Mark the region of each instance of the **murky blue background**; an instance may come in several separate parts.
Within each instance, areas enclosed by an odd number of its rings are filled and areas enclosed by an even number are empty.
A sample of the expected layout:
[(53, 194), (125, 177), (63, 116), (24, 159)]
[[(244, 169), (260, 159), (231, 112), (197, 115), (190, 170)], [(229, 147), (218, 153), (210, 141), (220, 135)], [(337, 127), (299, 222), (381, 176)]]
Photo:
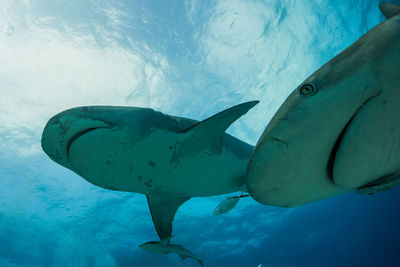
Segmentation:
[[(0, 0), (0, 266), (199, 266), (191, 258), (183, 261), (176, 255), (160, 256), (143, 251), (136, 246), (142, 243), (157, 239), (144, 195), (108, 191), (94, 186), (70, 171), (52, 162), (40, 149), (41, 130), (52, 115), (70, 107), (85, 105), (122, 105), (150, 107), (168, 114), (203, 119), (221, 110), (245, 101), (258, 99), (262, 102), (232, 126), (228, 132), (254, 145), (269, 120), (288, 94), (312, 72), (384, 19), (378, 10), (378, 0), (329, 1), (325, 0), (300, 0), (138, 1)], [(293, 209), (286, 209), (263, 206), (248, 198), (242, 199), (235, 210), (221, 217), (212, 216), (212, 211), (225, 196), (191, 199), (178, 210), (174, 225), (174, 243), (180, 243), (203, 259), (206, 266), (338, 266), (400, 266), (400, 186), (389, 191), (370, 196), (351, 193)]]

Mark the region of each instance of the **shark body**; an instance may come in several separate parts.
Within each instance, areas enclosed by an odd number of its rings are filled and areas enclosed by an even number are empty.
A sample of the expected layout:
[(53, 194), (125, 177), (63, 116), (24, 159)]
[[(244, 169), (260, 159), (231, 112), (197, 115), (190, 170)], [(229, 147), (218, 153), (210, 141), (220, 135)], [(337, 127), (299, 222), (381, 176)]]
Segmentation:
[(153, 253), (165, 255), (166, 254), (170, 254), (170, 253), (179, 255), (182, 259), (191, 258), (195, 259), (202, 267), (204, 267), (204, 265), (203, 260), (194, 255), (194, 254), (180, 245), (174, 244), (169, 243), (169, 242), (162, 240), (160, 242), (156, 241), (153, 241), (149, 242), (139, 245), (140, 248), (146, 251)]
[(400, 182), (400, 6), (394, 4), (382, 3), (379, 8), (388, 19), (371, 30), (353, 44), (306, 79), (286, 100), (271, 120), (255, 148), (248, 167), (247, 186), (250, 194), (260, 203), (286, 207), (293, 207), (353, 190), (363, 193), (372, 193), (387, 190)]
[(219, 113), (201, 122), (185, 118), (166, 115), (147, 108), (99, 106), (80, 107), (67, 110), (56, 115), (48, 121), (42, 135), (42, 148), (52, 160), (73, 171), (91, 183), (106, 189), (146, 194), (152, 218), (157, 232), (161, 240), (170, 238), (172, 233), (172, 222), (178, 208), (191, 197), (217, 195), (242, 190), (245, 182), (246, 168), (253, 147), (226, 133), (225, 130), (236, 120), (259, 102), (253, 101), (235, 106)]

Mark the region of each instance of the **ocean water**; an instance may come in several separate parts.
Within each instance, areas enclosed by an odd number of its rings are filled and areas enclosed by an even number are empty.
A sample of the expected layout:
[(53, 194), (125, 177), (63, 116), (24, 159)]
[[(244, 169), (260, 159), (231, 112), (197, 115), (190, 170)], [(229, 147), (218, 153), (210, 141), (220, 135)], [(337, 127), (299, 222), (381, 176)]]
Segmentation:
[[(261, 100), (258, 105), (229, 128), (229, 133), (254, 145), (270, 119), (291, 91), (314, 71), (384, 19), (378, 8), (379, 1), (300, 0), (138, 1), (0, 0), (0, 266), (200, 266), (192, 259), (181, 260), (177, 255), (154, 255), (140, 249), (138, 245), (157, 238), (144, 195), (110, 191), (96, 187), (72, 172), (51, 161), (40, 148), (41, 133), (46, 122), (53, 115), (68, 108), (85, 105), (120, 105), (149, 107), (168, 114), (201, 120), (231, 106), (250, 100)], [(234, 210), (222, 216), (213, 216), (213, 210), (226, 196), (193, 198), (179, 208), (174, 221), (173, 243), (181, 244), (201, 258), (207, 267), (236, 266), (400, 266), (400, 185), (388, 191), (369, 196), (350, 192), (339, 196), (292, 209), (264, 206), (249, 198), (242, 199)]]

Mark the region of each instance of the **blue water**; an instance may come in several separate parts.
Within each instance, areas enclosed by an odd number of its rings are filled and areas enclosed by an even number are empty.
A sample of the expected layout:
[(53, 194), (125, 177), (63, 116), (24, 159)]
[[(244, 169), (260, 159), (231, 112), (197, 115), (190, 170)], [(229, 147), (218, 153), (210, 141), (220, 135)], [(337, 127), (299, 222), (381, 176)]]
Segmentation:
[[(258, 99), (262, 102), (232, 126), (228, 132), (252, 144), (256, 142), (271, 117), (290, 92), (315, 70), (384, 19), (378, 10), (378, 0), (327, 1), (323, 0), (226, 1), (103, 1), (1, 0), (0, 6), (0, 266), (199, 266), (193, 259), (182, 260), (176, 255), (153, 255), (138, 248), (138, 244), (157, 239), (144, 195), (108, 191), (94, 186), (70, 171), (54, 163), (40, 149), (40, 134), (49, 117), (69, 107), (98, 104), (150, 107), (168, 114), (203, 119), (238, 103)], [(174, 222), (174, 243), (182, 244), (204, 260), (206, 266), (366, 266), (400, 266), (400, 186), (372, 196), (349, 193), (294, 209), (286, 209), (260, 205), (250, 198), (243, 198), (234, 210), (223, 216), (213, 216), (212, 211), (225, 196), (191, 199), (179, 209)]]

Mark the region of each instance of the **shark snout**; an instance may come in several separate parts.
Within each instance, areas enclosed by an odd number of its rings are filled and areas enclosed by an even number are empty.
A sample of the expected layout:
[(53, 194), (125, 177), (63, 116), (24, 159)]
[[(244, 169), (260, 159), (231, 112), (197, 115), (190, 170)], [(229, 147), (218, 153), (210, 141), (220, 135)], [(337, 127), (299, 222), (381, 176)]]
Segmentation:
[(74, 109), (67, 112), (63, 112), (56, 115), (50, 119), (43, 130), (41, 142), (42, 148), (49, 157), (58, 163), (69, 168), (70, 168), (69, 157), (68, 152), (69, 148), (75, 139), (95, 129), (102, 128), (109, 128), (110, 126), (106, 123), (100, 120), (82, 117), (73, 113)]

